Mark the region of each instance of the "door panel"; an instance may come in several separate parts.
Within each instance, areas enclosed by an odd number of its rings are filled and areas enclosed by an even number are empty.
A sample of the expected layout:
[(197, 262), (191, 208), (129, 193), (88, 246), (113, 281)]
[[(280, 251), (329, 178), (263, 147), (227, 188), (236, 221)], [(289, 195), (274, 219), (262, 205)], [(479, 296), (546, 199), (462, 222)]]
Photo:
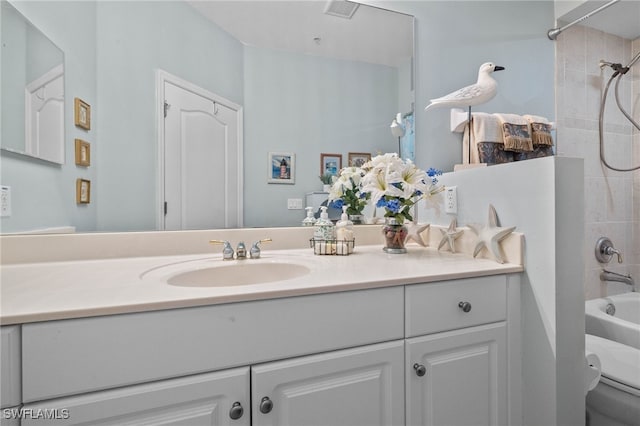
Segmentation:
[(239, 129), (239, 111), (211, 99), (205, 92), (198, 93), (164, 81), (164, 94), (166, 105), (166, 115), (164, 125), (164, 181), (166, 209), (164, 229), (169, 230), (192, 229), (225, 228), (241, 226), (240, 220), (241, 212), (241, 170), (240, 163), (241, 149)]
[[(399, 341), (299, 358), (252, 367), (252, 408), (254, 425), (306, 426), (313, 425), (351, 426), (404, 425), (403, 354), (403, 342)], [(272, 410), (266, 414), (260, 410), (265, 397), (273, 404)]]
[[(198, 375), (82, 395), (78, 396), (48, 400), (41, 403), (27, 404), (22, 408), (26, 415), (22, 420), (21, 426), (35, 426), (43, 424), (43, 418), (36, 417), (41, 415), (54, 420), (44, 423), (59, 425), (103, 425), (124, 426), (143, 425), (222, 426), (250, 426), (249, 397), (249, 368), (245, 367), (226, 371)], [(230, 416), (230, 411), (235, 402), (240, 402), (245, 411), (240, 418), (233, 420)]]
[[(506, 424), (507, 403), (506, 390), (506, 323), (501, 323), (469, 328), (415, 338), (407, 340), (407, 423), (411, 425), (424, 425), (477, 426)], [(417, 375), (417, 368), (424, 366), (424, 376)]]

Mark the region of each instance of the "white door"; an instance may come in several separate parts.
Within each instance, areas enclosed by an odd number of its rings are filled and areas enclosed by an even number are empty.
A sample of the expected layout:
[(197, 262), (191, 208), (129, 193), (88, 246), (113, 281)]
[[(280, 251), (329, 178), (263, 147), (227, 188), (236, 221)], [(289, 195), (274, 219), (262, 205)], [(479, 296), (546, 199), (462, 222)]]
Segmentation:
[(64, 70), (63, 65), (59, 65), (27, 85), (25, 89), (25, 151), (29, 155), (60, 164), (64, 164)]
[(160, 167), (163, 171), (160, 186), (164, 188), (161, 209), (164, 213), (162, 229), (170, 230), (230, 228), (242, 226), (242, 111), (239, 106), (191, 84), (170, 76), (161, 81), (164, 103), (163, 113), (164, 117), (161, 133), (164, 160)]
[(406, 370), (407, 400), (407, 425), (416, 425), (483, 426), (507, 424), (507, 394), (506, 324), (503, 322), (493, 324), (463, 329), (408, 339), (406, 352), (407, 360)]
[(338, 351), (264, 364), (251, 368), (252, 398), (252, 426), (278, 425), (303, 426), (389, 426), (404, 425), (404, 345), (403, 340), (358, 348)]

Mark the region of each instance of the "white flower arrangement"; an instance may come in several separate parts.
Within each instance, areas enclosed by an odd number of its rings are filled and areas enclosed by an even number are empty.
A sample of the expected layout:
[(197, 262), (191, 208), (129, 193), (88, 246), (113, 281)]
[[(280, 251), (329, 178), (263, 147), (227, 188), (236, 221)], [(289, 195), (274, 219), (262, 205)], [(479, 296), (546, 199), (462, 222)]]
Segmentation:
[(406, 220), (413, 220), (410, 210), (412, 206), (422, 198), (430, 197), (444, 189), (441, 185), (437, 185), (437, 176), (442, 175), (441, 171), (431, 168), (426, 172), (420, 169), (410, 160), (403, 160), (394, 153), (386, 153), (373, 158), (362, 166), (362, 170), (365, 172), (360, 181), (360, 193), (370, 194), (370, 198), (375, 207), (385, 207), (385, 217), (395, 218), (398, 224), (402, 224)]

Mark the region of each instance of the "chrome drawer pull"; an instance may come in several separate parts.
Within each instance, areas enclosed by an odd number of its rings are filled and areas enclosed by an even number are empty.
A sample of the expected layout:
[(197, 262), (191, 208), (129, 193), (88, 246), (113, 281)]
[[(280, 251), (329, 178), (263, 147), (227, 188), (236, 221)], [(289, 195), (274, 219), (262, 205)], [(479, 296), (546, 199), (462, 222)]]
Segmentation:
[(459, 302), (458, 307), (460, 308), (466, 313), (470, 312), (472, 307), (470, 303), (468, 302), (461, 302), (463, 301)]

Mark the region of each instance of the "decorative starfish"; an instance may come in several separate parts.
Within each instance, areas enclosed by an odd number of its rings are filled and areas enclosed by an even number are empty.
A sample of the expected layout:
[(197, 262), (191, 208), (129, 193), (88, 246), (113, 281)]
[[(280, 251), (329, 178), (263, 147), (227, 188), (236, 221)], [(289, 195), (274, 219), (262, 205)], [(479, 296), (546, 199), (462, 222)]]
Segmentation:
[(468, 224), (469, 228), (477, 235), (476, 243), (473, 255), (475, 258), (484, 246), (491, 252), (499, 263), (505, 263), (500, 252), (500, 247), (499, 243), (517, 227), (498, 227), (498, 221), (497, 214), (493, 206), (489, 204), (489, 211), (488, 224), (484, 226), (477, 224)]
[(418, 244), (423, 247), (427, 246), (422, 237), (421, 233), (430, 227), (430, 224), (418, 224), (414, 222), (410, 222), (412, 223), (407, 224), (408, 234), (407, 233), (406, 243), (410, 240), (414, 240)]
[(456, 230), (457, 220), (453, 218), (447, 230), (440, 228), (440, 230), (443, 236), (438, 246), (439, 251), (447, 242), (449, 246), (452, 253), (456, 253), (455, 248), (455, 240), (459, 238), (463, 234), (463, 230)]

